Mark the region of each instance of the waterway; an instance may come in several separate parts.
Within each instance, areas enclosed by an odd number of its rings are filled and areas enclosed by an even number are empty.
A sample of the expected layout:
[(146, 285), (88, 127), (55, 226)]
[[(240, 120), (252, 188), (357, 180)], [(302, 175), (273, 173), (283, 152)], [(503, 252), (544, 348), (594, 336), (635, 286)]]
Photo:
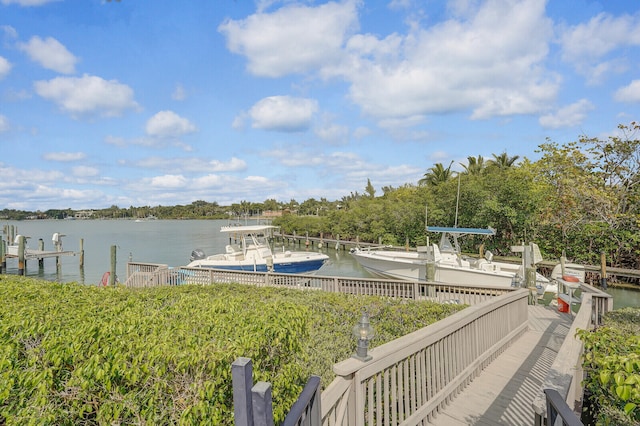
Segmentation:
[[(19, 234), (29, 237), (27, 243), (29, 248), (38, 249), (38, 239), (43, 239), (46, 250), (54, 250), (51, 239), (54, 232), (63, 234), (63, 250), (78, 252), (82, 238), (84, 251), (84, 269), (79, 268), (79, 256), (60, 257), (61, 268), (56, 268), (55, 258), (44, 259), (44, 267), (40, 269), (37, 260), (27, 261), (26, 275), (53, 281), (95, 284), (100, 282), (103, 274), (111, 268), (111, 246), (116, 246), (116, 274), (122, 282), (126, 279), (126, 263), (130, 260), (140, 262), (159, 263), (177, 267), (188, 264), (191, 253), (195, 248), (202, 249), (207, 255), (224, 252), (224, 248), (228, 241), (228, 235), (219, 232), (221, 226), (229, 224), (227, 220), (147, 220), (143, 221), (127, 220), (36, 220), (32, 221), (4, 221), (2, 225), (13, 225)], [(336, 250), (332, 247), (310, 248), (329, 254), (330, 260), (318, 271), (317, 275), (332, 276), (372, 277), (356, 263), (348, 251)], [(614, 309), (629, 306), (640, 307), (640, 291), (609, 287), (608, 292), (614, 296)], [(17, 259), (7, 259), (7, 273), (16, 274), (18, 270)], [(297, 250), (306, 250), (303, 246)]]

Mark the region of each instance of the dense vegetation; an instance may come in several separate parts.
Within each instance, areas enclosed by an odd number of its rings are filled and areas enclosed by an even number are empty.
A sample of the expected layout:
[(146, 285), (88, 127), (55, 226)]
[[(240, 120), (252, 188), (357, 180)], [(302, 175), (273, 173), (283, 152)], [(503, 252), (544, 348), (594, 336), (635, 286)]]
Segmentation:
[(421, 302), (394, 301), (390, 299), (234, 285), (166, 287), (140, 290), (53, 283), (12, 276), (0, 276), (0, 387), (0, 424), (233, 424), (231, 364), (239, 355), (252, 358), (255, 380), (269, 381), (273, 387), (275, 421), (280, 422), (311, 374), (320, 374), (325, 387), (332, 379), (331, 365), (353, 354), (355, 344), (351, 331), (364, 308), (369, 312), (378, 337), (371, 342), (373, 347), (435, 322), (463, 307)]
[[(352, 192), (340, 200), (312, 199), (299, 203), (295, 200), (281, 202), (271, 199), (258, 203), (245, 201), (229, 206), (219, 206), (216, 202), (196, 201), (189, 205), (121, 208), (116, 206), (94, 211), (93, 217), (114, 218), (155, 216), (161, 218), (222, 218), (258, 215), (266, 211), (284, 212), (284, 216), (274, 221), (287, 233), (333, 236), (396, 245), (421, 245), (426, 243), (425, 223), (436, 226), (491, 227), (497, 230), (497, 235), (487, 240), (469, 240), (465, 251), (474, 251), (480, 241), (495, 254), (507, 254), (510, 246), (531, 241), (537, 242), (545, 258), (558, 259), (564, 249), (571, 260), (588, 264), (599, 264), (601, 251), (605, 253), (610, 266), (640, 270), (640, 153), (639, 124), (633, 122), (629, 125), (620, 125), (618, 135), (603, 140), (585, 136), (576, 141), (561, 145), (549, 140), (539, 146), (540, 159), (534, 162), (504, 153), (494, 154), (492, 159), (469, 156), (460, 174), (438, 163), (429, 168), (419, 182), (406, 184), (398, 188), (383, 187), (380, 196), (368, 179), (363, 192)], [(74, 214), (70, 209), (31, 213), (8, 210), (0, 211), (0, 217), (19, 220), (28, 217), (63, 217)]]
[(274, 221), (286, 232), (332, 235), (345, 239), (359, 237), (360, 241), (372, 241), (395, 245), (424, 245), (430, 235), (424, 232), (425, 222), (432, 226), (489, 227), (496, 229), (497, 236), (484, 240), (467, 239), (466, 251), (474, 251), (481, 242), (495, 254), (507, 254), (511, 245), (532, 241), (538, 244), (545, 258), (558, 259), (564, 249), (569, 258), (584, 264), (600, 264), (600, 253), (605, 252), (609, 266), (640, 269), (640, 140), (634, 137), (640, 130), (639, 124), (633, 123), (631, 127), (620, 126), (621, 137), (612, 137), (605, 141), (587, 138), (561, 146), (549, 141), (539, 147), (541, 159), (533, 163), (525, 159), (519, 163), (504, 153), (486, 161), (481, 157), (469, 157), (462, 173), (455, 175), (449, 167), (438, 164), (429, 169), (418, 185), (408, 185), (398, 188), (384, 188), (382, 196), (377, 196), (369, 183), (364, 194), (355, 194), (342, 200), (339, 210), (329, 210), (315, 217), (285, 216)]
[(605, 314), (604, 326), (594, 331), (580, 330), (578, 334), (585, 344), (585, 356), (583, 364), (587, 377), (584, 383), (586, 392), (589, 397), (585, 404), (588, 417), (596, 420), (597, 425), (640, 426), (640, 308), (627, 308)]

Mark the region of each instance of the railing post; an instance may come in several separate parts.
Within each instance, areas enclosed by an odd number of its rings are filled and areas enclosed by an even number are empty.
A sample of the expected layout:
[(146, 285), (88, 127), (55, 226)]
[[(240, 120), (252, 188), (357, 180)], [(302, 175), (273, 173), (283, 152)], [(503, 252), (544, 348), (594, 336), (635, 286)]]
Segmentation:
[(274, 426), (272, 403), (271, 384), (267, 382), (259, 382), (251, 388), (253, 412), (254, 426)]
[(253, 381), (252, 376), (252, 366), (251, 359), (243, 357), (238, 357), (232, 364), (232, 378), (235, 426), (253, 426), (253, 415), (251, 389)]

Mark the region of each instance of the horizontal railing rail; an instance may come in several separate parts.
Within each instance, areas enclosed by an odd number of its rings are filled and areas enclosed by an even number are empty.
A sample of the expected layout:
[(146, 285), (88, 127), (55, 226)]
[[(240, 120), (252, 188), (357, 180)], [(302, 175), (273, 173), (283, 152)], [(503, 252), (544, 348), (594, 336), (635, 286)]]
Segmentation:
[(127, 265), (128, 278), (125, 285), (131, 287), (142, 287), (186, 284), (207, 285), (225, 283), (235, 283), (262, 286), (271, 286), (332, 292), (360, 295), (366, 295), (418, 300), (428, 300), (443, 303), (453, 303), (474, 305), (514, 291), (517, 289), (497, 286), (486, 286), (462, 285), (385, 279), (325, 276), (301, 274), (281, 274), (283, 273), (234, 271), (218, 269), (181, 267), (168, 269), (167, 265), (130, 262)]
[(584, 389), (582, 383), (584, 373), (582, 367), (582, 357), (584, 350), (583, 342), (575, 335), (579, 329), (586, 330), (593, 329), (601, 325), (604, 314), (613, 309), (613, 297), (606, 293), (590, 285), (580, 283), (582, 298), (580, 307), (547, 375), (544, 380), (541, 388), (532, 404), (534, 411), (534, 425), (539, 426), (544, 425), (548, 415), (547, 410), (548, 401), (545, 390), (550, 389), (556, 390), (570, 409), (575, 413), (580, 413)]

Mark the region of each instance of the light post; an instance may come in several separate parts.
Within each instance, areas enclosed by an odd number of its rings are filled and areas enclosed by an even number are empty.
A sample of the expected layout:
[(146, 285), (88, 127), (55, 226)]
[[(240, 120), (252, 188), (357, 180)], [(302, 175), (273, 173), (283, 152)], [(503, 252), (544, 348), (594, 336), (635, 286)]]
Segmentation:
[(357, 340), (356, 353), (352, 356), (364, 362), (371, 360), (373, 358), (367, 353), (369, 341), (374, 337), (375, 333), (374, 329), (371, 326), (369, 320), (369, 314), (364, 310), (361, 319), (353, 328), (353, 335)]

